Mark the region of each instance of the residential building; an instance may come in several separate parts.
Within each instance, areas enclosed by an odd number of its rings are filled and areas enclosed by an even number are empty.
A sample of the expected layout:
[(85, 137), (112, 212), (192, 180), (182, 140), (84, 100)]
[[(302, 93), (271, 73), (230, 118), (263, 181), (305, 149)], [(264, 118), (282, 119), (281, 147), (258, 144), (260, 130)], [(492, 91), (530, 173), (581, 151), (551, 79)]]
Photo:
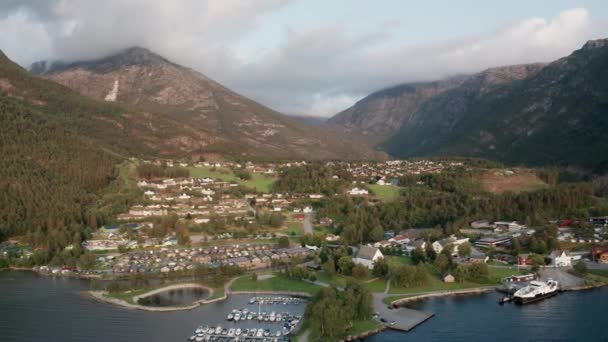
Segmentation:
[(384, 257), (378, 248), (373, 247), (369, 246), (361, 246), (356, 256), (352, 261), (356, 264), (360, 264), (365, 266), (369, 269), (373, 269), (374, 262), (379, 259)]

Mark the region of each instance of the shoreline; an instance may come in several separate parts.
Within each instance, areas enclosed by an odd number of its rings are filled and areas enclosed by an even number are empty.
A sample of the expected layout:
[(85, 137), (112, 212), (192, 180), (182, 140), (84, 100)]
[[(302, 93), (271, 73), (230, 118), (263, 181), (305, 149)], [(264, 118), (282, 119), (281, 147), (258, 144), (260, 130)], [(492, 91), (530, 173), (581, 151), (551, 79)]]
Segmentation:
[[(417, 301), (432, 298), (452, 296), (465, 295), (474, 295), (486, 293), (494, 291), (494, 287), (478, 287), (467, 289), (457, 290), (439, 291), (426, 293), (397, 299), (390, 302), (390, 306), (399, 306), (406, 303), (413, 301)], [(398, 294), (394, 296), (399, 296)]]
[(106, 291), (85, 291), (85, 293), (98, 301), (109, 304), (120, 306), (124, 308), (147, 311), (160, 312), (183, 311), (191, 310), (205, 304), (225, 299), (226, 296), (213, 299), (208, 299), (213, 296), (214, 291), (213, 289), (203, 285), (194, 283), (183, 283), (181, 284), (174, 284), (151, 290), (145, 293), (133, 297), (133, 301), (137, 302), (138, 299), (166, 291), (190, 288), (200, 288), (209, 291), (209, 295), (204, 299), (196, 301), (189, 305), (181, 306), (155, 307), (137, 304), (133, 304), (120, 299), (107, 296), (108, 292)]

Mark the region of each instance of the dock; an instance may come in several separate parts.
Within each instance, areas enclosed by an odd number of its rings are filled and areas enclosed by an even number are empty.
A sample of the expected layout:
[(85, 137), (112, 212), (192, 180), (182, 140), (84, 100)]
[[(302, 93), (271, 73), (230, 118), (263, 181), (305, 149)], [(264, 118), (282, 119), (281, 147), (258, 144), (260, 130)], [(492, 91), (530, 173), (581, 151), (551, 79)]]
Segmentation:
[(432, 318), (434, 314), (411, 309), (403, 307), (393, 308), (391, 309), (389, 305), (383, 303), (384, 294), (374, 294), (374, 309), (378, 316), (378, 320), (383, 319), (387, 322), (381, 322), (388, 328), (406, 332), (410, 331), (419, 325)]

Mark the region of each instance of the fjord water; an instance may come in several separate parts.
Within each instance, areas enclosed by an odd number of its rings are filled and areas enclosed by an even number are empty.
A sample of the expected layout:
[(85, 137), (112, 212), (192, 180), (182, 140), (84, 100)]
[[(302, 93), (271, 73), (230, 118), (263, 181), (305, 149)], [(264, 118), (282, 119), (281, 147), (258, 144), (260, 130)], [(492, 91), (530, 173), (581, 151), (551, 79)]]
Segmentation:
[[(237, 327), (234, 323), (226, 322), (225, 317), (234, 308), (248, 308), (257, 312), (258, 306), (248, 305), (249, 295), (232, 295), (229, 300), (205, 305), (192, 310), (171, 312), (152, 312), (127, 309), (109, 304), (98, 302), (80, 292), (89, 290), (89, 282), (85, 280), (41, 276), (31, 272), (10, 272), (0, 272), (0, 341), (185, 341), (192, 334), (196, 327), (202, 324), (215, 325), (220, 324), (226, 328)], [(303, 314), (304, 305), (269, 306), (262, 307), (262, 311), (286, 311), (299, 315)], [(237, 325), (242, 328), (269, 328), (273, 332), (281, 328), (280, 324), (260, 324), (256, 320)]]
[[(126, 309), (108, 304), (97, 302), (79, 292), (89, 289), (88, 281), (84, 280), (40, 276), (31, 272), (0, 272), (0, 341), (184, 341), (199, 324), (231, 326), (224, 318), (232, 308), (246, 307), (257, 310), (247, 304), (248, 296), (231, 296), (231, 300), (203, 306), (194, 310), (162, 313)], [(519, 306), (508, 304), (501, 306), (497, 305), (498, 294), (494, 293), (476, 296), (438, 298), (419, 302), (410, 306), (416, 309), (436, 313), (434, 317), (408, 333), (389, 331), (370, 337), (368, 341), (568, 341), (608, 341), (608, 326), (605, 316), (608, 305), (608, 288), (588, 291), (563, 293), (556, 297), (534, 304)], [(296, 314), (303, 313), (303, 306), (289, 305), (276, 311), (288, 310)], [(254, 326), (265, 327), (254, 321), (240, 326), (248, 329)], [(271, 329), (277, 329), (279, 325), (266, 325)], [(268, 311), (273, 308), (261, 308)]]
[(608, 288), (603, 288), (579, 292), (567, 292), (540, 302), (522, 306), (518, 306), (511, 303), (500, 306), (496, 303), (501, 295), (497, 293), (469, 296), (436, 298), (418, 302), (408, 306), (415, 309), (435, 313), (434, 317), (408, 333), (389, 331), (365, 339), (370, 342), (417, 341), (461, 341), (465, 342), (482, 341), (608, 341), (608, 321), (605, 316), (608, 311)]

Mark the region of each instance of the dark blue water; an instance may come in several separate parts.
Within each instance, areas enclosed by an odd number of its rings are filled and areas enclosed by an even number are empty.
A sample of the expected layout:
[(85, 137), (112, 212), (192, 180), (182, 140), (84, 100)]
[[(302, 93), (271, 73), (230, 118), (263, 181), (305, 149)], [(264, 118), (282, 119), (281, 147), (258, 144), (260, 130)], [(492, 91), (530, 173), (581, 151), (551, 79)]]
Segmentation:
[[(56, 277), (40, 276), (31, 272), (0, 272), (0, 341), (170, 341), (185, 341), (199, 325), (221, 325), (226, 328), (237, 327), (236, 323), (226, 322), (225, 317), (234, 308), (247, 308), (257, 311), (257, 306), (248, 305), (249, 296), (241, 295), (232, 295), (229, 300), (205, 305), (191, 311), (163, 312), (151, 312), (121, 308), (110, 304), (100, 303), (81, 293), (89, 288), (89, 281)], [(271, 306), (262, 307), (263, 311), (280, 311), (289, 310), (292, 314), (302, 315), (304, 310), (304, 305)], [(243, 328), (268, 328), (274, 331), (282, 327), (274, 323), (261, 324), (253, 321), (248, 321), (237, 326)]]
[(478, 296), (448, 297), (426, 300), (408, 306), (422, 311), (436, 313), (434, 317), (408, 333), (389, 331), (365, 339), (369, 342), (414, 341), (591, 341), (608, 341), (608, 288), (587, 291), (562, 293), (555, 297), (537, 303), (521, 306), (509, 304), (500, 307), (497, 303), (500, 294), (491, 293)]

